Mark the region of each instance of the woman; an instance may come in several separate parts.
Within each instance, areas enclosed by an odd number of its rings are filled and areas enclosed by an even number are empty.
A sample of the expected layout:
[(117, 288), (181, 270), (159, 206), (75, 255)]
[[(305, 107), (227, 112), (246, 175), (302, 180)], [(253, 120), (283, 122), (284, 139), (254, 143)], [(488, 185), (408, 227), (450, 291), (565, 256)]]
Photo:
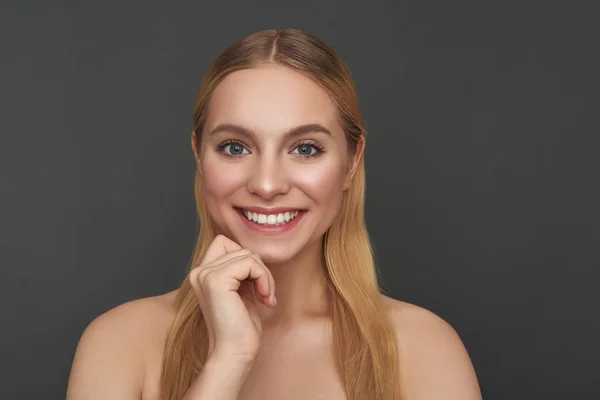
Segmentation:
[(80, 340), (72, 367), (67, 396), (68, 400), (91, 399), (347, 399), (481, 399), (473, 367), (459, 337), (448, 324), (428, 310), (384, 296), (379, 289), (363, 214), (365, 182), (363, 156), (365, 136), (353, 79), (343, 61), (318, 39), (299, 30), (262, 30), (225, 49), (205, 76), (195, 106), (195, 128), (190, 139), (197, 164), (195, 191), (201, 226), (188, 277), (178, 290), (159, 296), (128, 302), (102, 315), (90, 324)]

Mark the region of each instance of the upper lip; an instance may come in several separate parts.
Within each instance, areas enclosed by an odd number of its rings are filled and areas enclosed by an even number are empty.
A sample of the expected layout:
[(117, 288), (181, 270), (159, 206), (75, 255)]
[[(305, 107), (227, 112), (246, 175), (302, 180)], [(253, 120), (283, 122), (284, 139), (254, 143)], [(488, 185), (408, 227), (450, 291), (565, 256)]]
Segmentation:
[(302, 211), (304, 210), (300, 208), (288, 207), (270, 207), (270, 208), (251, 206), (246, 207), (238, 207), (241, 209), (253, 212), (260, 214), (265, 214), (267, 215), (272, 214), (276, 214), (288, 212)]

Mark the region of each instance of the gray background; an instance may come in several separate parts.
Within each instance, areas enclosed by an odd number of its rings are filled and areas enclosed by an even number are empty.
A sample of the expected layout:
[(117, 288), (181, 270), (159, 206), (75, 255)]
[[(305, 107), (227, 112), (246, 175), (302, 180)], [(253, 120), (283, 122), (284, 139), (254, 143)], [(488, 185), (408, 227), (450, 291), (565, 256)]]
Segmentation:
[(354, 73), (369, 134), (367, 149), (367, 217), (386, 294), (428, 308), (447, 320), (460, 334), (474, 362), (485, 399), (553, 399), (600, 398), (598, 375), (600, 228), (598, 75), (598, 15), (589, 2), (491, 2), (395, 1), (210, 2), (122, 1), (3, 2), (0, 23), (2, 41), (0, 175), (1, 348), (0, 399), (63, 399), (76, 343), (86, 325), (99, 314), (123, 302), (170, 291), (179, 285), (191, 254), (196, 226), (193, 192), (194, 160), (189, 144), (194, 100), (204, 72), (224, 47), (250, 33), (267, 28), (299, 27), (320, 37), (342, 56)]

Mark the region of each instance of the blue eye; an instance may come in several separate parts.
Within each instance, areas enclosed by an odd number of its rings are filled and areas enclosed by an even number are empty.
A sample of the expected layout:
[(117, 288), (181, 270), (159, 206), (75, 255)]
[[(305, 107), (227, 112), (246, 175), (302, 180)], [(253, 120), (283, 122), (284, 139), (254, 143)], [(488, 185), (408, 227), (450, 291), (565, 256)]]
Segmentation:
[(227, 156), (234, 157), (240, 156), (248, 153), (244, 153), (245, 148), (243, 144), (240, 142), (228, 140), (218, 145), (216, 149), (217, 151), (222, 152)]
[(230, 147), (230, 151), (232, 155), (237, 155), (242, 154), (244, 150), (243, 146), (237, 143), (233, 143), (228, 145), (225, 147)]
[(306, 155), (310, 155), (312, 154), (312, 150), (315, 150), (314, 146), (304, 144), (297, 147), (298, 151), (299, 154)]
[[(242, 142), (235, 140), (227, 140), (217, 145), (216, 150), (217, 151), (228, 157), (239, 157), (250, 153)], [(294, 148), (293, 154), (306, 158), (316, 157), (320, 155), (324, 152), (324, 148), (317, 143), (312, 141), (300, 143)]]
[(307, 142), (301, 143), (295, 147), (296, 152), (294, 153), (304, 157), (315, 157), (321, 154), (325, 150), (321, 146), (314, 142)]

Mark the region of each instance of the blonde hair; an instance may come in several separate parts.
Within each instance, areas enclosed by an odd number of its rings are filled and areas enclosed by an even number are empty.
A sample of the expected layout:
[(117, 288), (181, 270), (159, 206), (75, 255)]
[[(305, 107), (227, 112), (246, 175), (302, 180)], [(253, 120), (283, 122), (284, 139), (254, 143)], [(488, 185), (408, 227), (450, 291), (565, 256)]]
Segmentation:
[[(394, 329), (383, 305), (370, 242), (364, 221), (364, 197), (365, 181), (364, 160), (362, 156), (350, 186), (344, 193), (340, 212), (322, 239), (326, 269), (324, 273), (333, 300), (332, 328), (335, 362), (349, 400), (375, 399), (380, 400), (394, 400), (399, 398), (397, 342)], [(338, 109), (350, 152), (355, 154), (360, 137), (365, 135), (354, 82), (346, 64), (317, 37), (295, 29), (261, 31), (250, 35), (228, 47), (215, 61), (206, 74), (198, 93), (194, 113), (196, 132), (200, 136), (204, 126), (212, 91), (229, 74), (238, 70), (276, 64), (293, 68), (311, 78), (327, 91)], [(203, 317), (187, 277), (182, 284), (175, 301), (176, 308), (165, 343), (160, 384), (160, 400), (178, 400), (183, 396), (206, 362), (208, 347), (208, 337)], [(200, 222), (197, 240), (189, 270), (199, 265), (209, 245), (216, 236), (216, 230), (203, 202), (201, 177), (196, 170), (195, 195)]]

